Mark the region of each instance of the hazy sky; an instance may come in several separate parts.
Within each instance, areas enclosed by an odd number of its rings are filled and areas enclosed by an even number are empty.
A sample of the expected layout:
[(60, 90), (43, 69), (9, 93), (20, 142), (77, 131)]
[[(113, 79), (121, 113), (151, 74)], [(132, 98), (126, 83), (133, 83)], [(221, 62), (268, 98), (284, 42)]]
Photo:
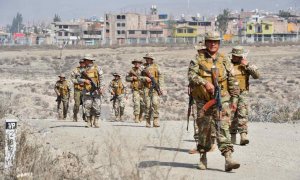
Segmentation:
[(232, 10), (239, 10), (243, 8), (246, 10), (261, 9), (277, 12), (280, 9), (286, 9), (291, 7), (299, 9), (300, 5), (300, 0), (0, 0), (0, 26), (4, 26), (11, 23), (14, 16), (19, 12), (23, 15), (24, 23), (26, 24), (46, 20), (51, 23), (55, 13), (59, 14), (62, 20), (68, 20), (74, 18), (87, 18), (93, 16), (103, 17), (103, 14), (107, 12), (113, 12), (117, 13), (122, 11), (140, 12), (140, 13), (149, 12), (149, 8), (154, 4), (157, 6), (159, 13), (171, 13), (176, 16), (183, 14), (193, 14), (200, 13), (200, 15), (208, 15), (217, 14), (225, 8), (228, 8)]

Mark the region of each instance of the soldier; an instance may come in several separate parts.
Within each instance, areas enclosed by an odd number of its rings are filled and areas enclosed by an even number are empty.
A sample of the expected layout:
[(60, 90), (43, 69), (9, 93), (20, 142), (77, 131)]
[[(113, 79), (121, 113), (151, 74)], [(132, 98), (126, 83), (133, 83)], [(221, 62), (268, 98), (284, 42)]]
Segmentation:
[(99, 128), (99, 122), (101, 114), (101, 96), (104, 90), (103, 75), (103, 73), (102, 68), (95, 64), (94, 63), (95, 59), (89, 54), (86, 54), (83, 59), (86, 67), (85, 71), (83, 71), (81, 76), (77, 79), (79, 83), (84, 83), (82, 94), (83, 104), (87, 121), (87, 127), (92, 127)]
[(160, 127), (159, 122), (159, 95), (163, 95), (163, 91), (159, 88), (163, 86), (163, 76), (158, 65), (159, 64), (153, 63), (154, 58), (151, 54), (146, 54), (146, 56), (142, 57), (147, 61), (144, 65), (145, 69), (144, 68), (143, 74), (145, 79), (144, 84), (144, 93), (145, 111), (146, 127), (150, 128), (151, 124), (150, 119), (151, 119), (151, 115), (153, 115), (153, 127)]
[[(196, 144), (196, 148), (189, 150), (189, 154), (193, 154), (200, 153), (197, 151), (198, 137), (199, 137), (198, 132), (198, 128), (196, 120), (197, 119), (195, 114), (197, 107), (197, 106), (194, 99), (192, 97), (193, 85), (191, 82), (188, 87), (188, 94), (190, 98), (191, 102), (189, 102), (191, 107), (193, 111), (192, 112), (193, 121), (194, 131), (194, 137)], [(200, 57), (198, 56), (203, 56), (205, 52), (206, 47), (202, 41), (199, 41), (197, 45), (195, 46), (194, 47), (197, 52), (195, 59), (197, 59)]]
[[(215, 126), (217, 130), (216, 134), (218, 147), (225, 159), (225, 171), (231, 171), (232, 169), (236, 169), (240, 167), (239, 163), (234, 161), (231, 156), (233, 152), (233, 146), (231, 143), (229, 128), (230, 116), (231, 112), (230, 105), (230, 95), (235, 98), (233, 102), (236, 102), (239, 91), (238, 83), (234, 77), (234, 69), (229, 59), (219, 52), (220, 40), (221, 42), (220, 34), (216, 32), (211, 32), (206, 34), (205, 39), (205, 43), (206, 49), (205, 53), (198, 58), (190, 63), (188, 75), (189, 81), (195, 86), (192, 93), (194, 99), (197, 105), (197, 123), (199, 130), (198, 150), (200, 153), (200, 160), (199, 169), (204, 170), (207, 168), (207, 161), (206, 154), (211, 148), (214, 139), (211, 138), (213, 129), (212, 126)], [(221, 95), (222, 100), (218, 99)], [(233, 104), (232, 106), (237, 106)]]
[[(84, 84), (83, 82), (78, 83), (78, 78), (80, 78), (81, 74), (85, 69), (85, 64), (83, 59), (82, 58), (79, 62), (79, 66), (74, 69), (71, 74), (71, 79), (73, 83), (74, 87), (74, 99), (73, 116), (73, 121), (77, 122), (78, 121), (77, 114), (78, 114), (80, 105), (82, 105), (82, 92)], [(86, 121), (84, 111), (82, 116), (84, 121)]]
[(142, 61), (138, 60), (133, 60), (132, 63), (134, 66), (129, 72), (126, 76), (126, 80), (127, 82), (131, 82), (131, 86), (133, 97), (133, 102), (134, 104), (133, 109), (134, 109), (133, 113), (135, 118), (134, 119), (135, 123), (137, 123), (142, 122), (143, 118), (144, 106), (145, 106), (143, 98), (144, 97), (143, 92), (143, 83), (142, 78), (144, 81), (142, 74), (142, 69), (141, 64), (142, 66)]
[(124, 115), (125, 105), (124, 98), (128, 99), (127, 98), (126, 93), (126, 87), (122, 81), (121, 79), (121, 75), (117, 73), (113, 73), (114, 79), (110, 82), (109, 91), (113, 97), (112, 97), (111, 101), (113, 101), (113, 108), (115, 113), (116, 121), (122, 121), (122, 116)]
[(71, 88), (69, 83), (66, 79), (65, 75), (63, 74), (62, 74), (57, 77), (61, 78), (56, 82), (54, 90), (55, 90), (57, 97), (56, 102), (57, 100), (57, 107), (58, 115), (59, 119), (63, 119), (64, 121), (66, 119), (69, 105), (70, 96), (71, 92)]
[(236, 132), (240, 133), (240, 145), (245, 145), (249, 143), (249, 139), (247, 138), (248, 130), (247, 121), (248, 123), (248, 102), (249, 82), (249, 78), (251, 75), (254, 79), (258, 79), (260, 75), (259, 74), (258, 69), (255, 65), (251, 64), (249, 64), (246, 58), (246, 53), (243, 47), (239, 46), (237, 46), (232, 49), (231, 55), (232, 53), (232, 57), (231, 61), (233, 64), (235, 72), (235, 76), (239, 83), (240, 91), (241, 91), (238, 99), (237, 110), (232, 118), (232, 120), (230, 130), (231, 136), (231, 140), (233, 144), (236, 144)]

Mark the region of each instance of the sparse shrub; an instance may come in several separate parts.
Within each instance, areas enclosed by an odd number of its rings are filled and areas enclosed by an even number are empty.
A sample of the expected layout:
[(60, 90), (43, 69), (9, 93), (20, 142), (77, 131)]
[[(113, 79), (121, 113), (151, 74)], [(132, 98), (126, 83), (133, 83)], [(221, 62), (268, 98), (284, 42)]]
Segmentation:
[(297, 109), (297, 110), (293, 112), (292, 116), (292, 120), (300, 120), (300, 108)]

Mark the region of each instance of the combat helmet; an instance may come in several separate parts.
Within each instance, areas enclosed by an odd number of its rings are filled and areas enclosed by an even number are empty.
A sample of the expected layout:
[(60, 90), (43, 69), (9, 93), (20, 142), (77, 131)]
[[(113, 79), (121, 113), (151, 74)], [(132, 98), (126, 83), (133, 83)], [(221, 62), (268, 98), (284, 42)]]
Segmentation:
[(219, 41), (223, 40), (222, 39), (219, 32), (213, 31), (211, 32), (209, 32), (205, 34), (205, 41), (208, 40)]
[(243, 47), (241, 46), (236, 46), (234, 47), (233, 47), (231, 52), (228, 54), (231, 54), (238, 57), (244, 57), (244, 56), (246, 53)]

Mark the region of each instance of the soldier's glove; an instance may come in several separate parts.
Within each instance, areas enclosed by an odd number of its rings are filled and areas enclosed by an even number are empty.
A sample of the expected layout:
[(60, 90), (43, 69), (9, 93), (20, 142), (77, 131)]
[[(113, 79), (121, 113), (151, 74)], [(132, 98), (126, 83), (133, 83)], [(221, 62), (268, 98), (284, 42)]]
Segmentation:
[(152, 80), (148, 77), (144, 78), (146, 79), (146, 82), (150, 83), (151, 81)]
[(246, 59), (242, 59), (241, 62), (242, 65), (247, 66), (248, 65), (248, 61)]
[(211, 94), (214, 94), (215, 88), (213, 84), (209, 82), (208, 82), (204, 85), (206, 90), (206, 91)]

